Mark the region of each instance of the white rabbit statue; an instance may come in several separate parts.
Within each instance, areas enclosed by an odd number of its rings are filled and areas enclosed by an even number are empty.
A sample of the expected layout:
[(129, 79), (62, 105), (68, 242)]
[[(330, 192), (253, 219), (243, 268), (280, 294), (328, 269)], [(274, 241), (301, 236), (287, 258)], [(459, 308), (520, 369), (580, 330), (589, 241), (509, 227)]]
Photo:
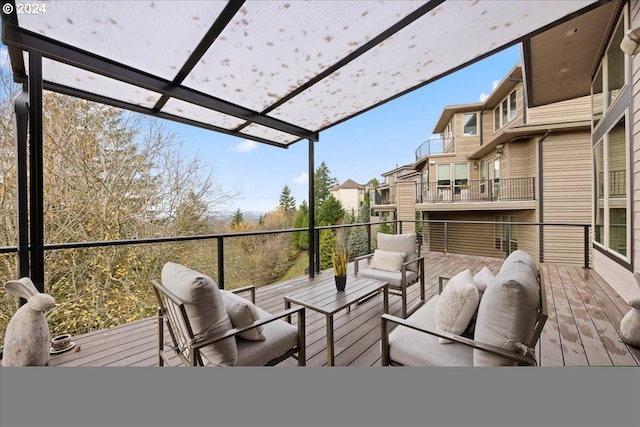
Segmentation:
[[(640, 348), (640, 297), (634, 297), (629, 302), (631, 309), (622, 319), (620, 325), (620, 333), (624, 342), (631, 346)], [(640, 289), (640, 272), (637, 271), (633, 274)]]
[(2, 366), (44, 366), (48, 365), (50, 354), (50, 330), (44, 312), (55, 306), (55, 301), (53, 297), (47, 294), (40, 293), (29, 277), (24, 277), (16, 281), (9, 281), (4, 284), (5, 292), (27, 299), (27, 303), (23, 305), (14, 313), (7, 326), (5, 333)]

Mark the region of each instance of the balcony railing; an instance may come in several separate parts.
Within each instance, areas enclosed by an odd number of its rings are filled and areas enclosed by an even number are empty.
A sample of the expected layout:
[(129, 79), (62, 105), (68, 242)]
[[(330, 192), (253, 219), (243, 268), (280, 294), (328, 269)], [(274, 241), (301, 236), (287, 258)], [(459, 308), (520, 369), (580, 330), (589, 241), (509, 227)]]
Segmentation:
[(454, 141), (453, 137), (445, 137), (440, 134), (440, 137), (430, 139), (422, 143), (416, 150), (415, 155), (417, 160), (423, 157), (434, 154), (453, 153), (454, 151)]
[[(308, 233), (308, 229), (283, 229), (275, 230), (204, 235), (110, 241), (46, 244), (45, 268), (49, 283), (44, 289), (62, 286), (66, 297), (57, 302), (58, 316), (66, 321), (67, 311), (76, 321), (71, 332), (77, 334), (122, 323), (122, 313), (106, 318), (93, 315), (107, 311), (105, 305), (118, 305), (117, 296), (107, 300), (95, 297), (108, 289), (123, 289), (119, 295), (130, 304), (135, 301), (135, 309), (126, 315), (127, 322), (150, 316), (154, 311), (151, 293), (144, 290), (150, 279), (158, 279), (162, 266), (166, 261), (182, 262), (212, 277), (221, 288), (232, 288), (249, 284), (260, 286), (276, 283), (272, 275), (263, 277), (259, 271), (270, 270), (266, 265), (270, 260), (259, 258), (264, 268), (250, 274), (240, 260), (253, 259), (262, 254), (278, 240), (288, 240), (294, 232)], [(418, 221), (382, 221), (391, 225), (392, 233), (416, 232), (423, 251), (502, 257), (517, 249), (526, 249), (542, 262), (555, 262), (590, 265), (590, 224), (564, 224), (478, 221), (422, 220)], [(315, 227), (314, 238), (316, 250), (314, 256), (315, 274), (321, 271), (321, 254), (329, 252), (320, 236), (326, 230), (333, 230), (358, 246), (351, 254), (369, 253), (376, 247), (375, 238), (380, 223), (368, 223)], [(97, 269), (107, 268), (98, 262), (79, 269), (60, 262), (62, 258), (87, 263), (102, 255), (122, 259), (122, 263), (99, 282), (93, 279)], [(17, 278), (17, 246), (0, 247), (0, 260), (5, 278)], [(5, 326), (8, 316), (0, 316), (0, 334)], [(343, 235), (354, 232), (356, 239)], [(276, 256), (273, 250), (269, 257)]]
[(533, 177), (526, 178), (514, 178), (494, 180), (472, 180), (455, 182), (454, 185), (446, 185), (441, 182), (431, 182), (427, 184), (420, 184), (416, 201), (419, 203), (440, 203), (473, 202), (516, 201), (535, 200), (535, 181)]

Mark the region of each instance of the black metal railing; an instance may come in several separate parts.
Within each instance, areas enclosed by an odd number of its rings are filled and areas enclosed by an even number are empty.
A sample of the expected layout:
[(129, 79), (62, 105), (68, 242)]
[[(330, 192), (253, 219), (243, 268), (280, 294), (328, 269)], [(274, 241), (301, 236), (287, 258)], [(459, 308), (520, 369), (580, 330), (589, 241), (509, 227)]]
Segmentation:
[(429, 155), (435, 154), (454, 153), (454, 138), (450, 136), (446, 137), (442, 135), (438, 136), (440, 137), (430, 139), (424, 142), (417, 148), (415, 152), (415, 156), (416, 160)]
[(462, 180), (454, 181), (452, 186), (452, 180), (445, 183), (441, 182), (420, 183), (418, 187), (420, 188), (419, 193), (416, 199), (418, 203), (442, 203), (465, 202), (505, 201), (524, 200), (535, 200), (535, 180), (532, 176), (525, 178), (514, 178), (490, 180)]

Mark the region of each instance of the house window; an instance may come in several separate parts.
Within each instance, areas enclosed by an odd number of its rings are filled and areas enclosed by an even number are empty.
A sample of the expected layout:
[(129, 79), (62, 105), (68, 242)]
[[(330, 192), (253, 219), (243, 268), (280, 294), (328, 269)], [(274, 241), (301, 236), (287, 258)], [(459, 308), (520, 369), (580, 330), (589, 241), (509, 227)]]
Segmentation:
[(516, 91), (514, 90), (500, 104), (499, 106), (494, 109), (494, 131), (498, 130), (504, 126), (510, 121), (517, 117), (517, 106)]
[[(605, 54), (602, 58), (591, 86), (592, 110), (592, 144), (594, 200), (593, 207), (594, 245), (603, 250), (618, 256), (624, 261), (629, 261), (631, 236), (630, 217), (630, 207), (628, 186), (630, 181), (630, 139), (628, 135), (630, 126), (628, 117), (630, 109), (630, 96), (619, 96), (624, 92), (631, 90), (627, 84), (627, 56), (621, 53), (619, 46), (625, 31), (625, 24), (628, 12), (626, 7), (617, 24), (609, 43)], [(613, 103), (617, 104), (614, 110), (625, 112), (612, 114)]]
[(594, 203), (594, 227), (595, 233), (593, 240), (605, 248), (626, 258), (628, 254), (628, 208), (627, 187), (628, 163), (626, 129), (626, 120), (623, 116), (605, 135), (603, 139), (594, 147), (594, 176), (596, 188), (596, 199)]
[(504, 224), (511, 222), (517, 222), (517, 216), (502, 215), (498, 215), (493, 218), (496, 223), (494, 226), (494, 231), (495, 249), (507, 253), (507, 241), (509, 241), (510, 247), (509, 253), (513, 252), (518, 249), (518, 228), (517, 224)]
[(460, 194), (460, 185), (468, 185), (468, 163), (455, 163), (453, 164), (445, 163), (437, 165), (437, 184), (439, 190), (453, 190), (453, 194)]
[(466, 136), (477, 135), (478, 131), (477, 118), (477, 113), (465, 113), (463, 117), (463, 134)]

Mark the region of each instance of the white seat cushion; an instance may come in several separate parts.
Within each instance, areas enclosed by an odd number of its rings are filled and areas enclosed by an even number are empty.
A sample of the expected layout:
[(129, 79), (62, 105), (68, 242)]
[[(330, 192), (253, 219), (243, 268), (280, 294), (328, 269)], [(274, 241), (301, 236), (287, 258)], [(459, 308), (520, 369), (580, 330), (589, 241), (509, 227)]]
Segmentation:
[[(456, 342), (446, 345), (439, 344), (438, 337), (413, 330), (399, 324), (389, 335), (390, 355), (391, 360), (406, 366), (420, 367), (425, 366), (448, 366), (469, 367), (473, 365), (473, 348)], [(408, 320), (416, 323), (425, 328), (436, 330), (434, 312), (440, 296), (436, 295), (411, 315)]]
[[(390, 288), (401, 288), (402, 276), (401, 272), (391, 272), (382, 270), (378, 270), (370, 268), (366, 268), (358, 272), (358, 276), (365, 277), (388, 282)], [(407, 284), (414, 282), (418, 276), (416, 272), (411, 271), (407, 270), (406, 273)]]
[[(232, 329), (232, 325), (224, 305), (221, 293), (215, 283), (210, 277), (177, 263), (169, 262), (162, 267), (161, 280), (163, 286), (183, 301), (187, 315), (193, 331), (194, 335), (214, 336), (222, 334)], [(238, 351), (235, 338), (231, 337), (202, 348), (201, 353), (204, 365), (215, 365), (226, 366), (235, 365), (238, 357)], [(180, 323), (183, 334), (187, 336), (185, 324)]]
[[(265, 324), (263, 334), (266, 340), (260, 341), (252, 341), (240, 339), (237, 340), (238, 357), (237, 366), (262, 366), (271, 360), (283, 354), (297, 345), (298, 333), (297, 327), (281, 319)], [(256, 306), (260, 319), (271, 315), (269, 313), (258, 307)]]

